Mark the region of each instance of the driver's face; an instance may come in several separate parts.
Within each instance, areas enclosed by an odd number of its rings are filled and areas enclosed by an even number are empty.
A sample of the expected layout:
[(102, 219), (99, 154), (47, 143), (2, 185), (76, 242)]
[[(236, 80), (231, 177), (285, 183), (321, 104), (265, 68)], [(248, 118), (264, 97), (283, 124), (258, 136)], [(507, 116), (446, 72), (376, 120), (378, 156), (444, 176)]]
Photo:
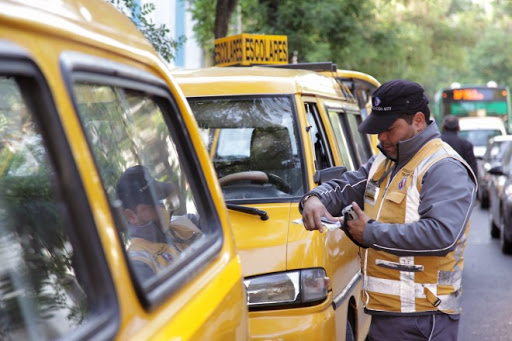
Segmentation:
[(170, 220), (170, 216), (164, 205), (156, 205), (158, 206), (144, 204), (140, 204), (136, 206), (134, 213), (135, 213), (135, 220), (133, 224), (138, 226), (142, 226), (146, 225), (151, 222), (155, 223), (158, 227), (163, 228), (168, 228)]

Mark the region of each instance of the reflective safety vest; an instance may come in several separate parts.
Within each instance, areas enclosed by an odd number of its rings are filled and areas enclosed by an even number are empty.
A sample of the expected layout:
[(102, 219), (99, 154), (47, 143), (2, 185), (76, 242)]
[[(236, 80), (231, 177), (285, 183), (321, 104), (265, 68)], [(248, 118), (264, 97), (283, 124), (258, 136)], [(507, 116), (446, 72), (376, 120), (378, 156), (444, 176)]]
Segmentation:
[[(364, 273), (363, 296), (368, 310), (402, 313), (412, 313), (432, 311), (441, 311), (452, 314), (460, 312), (461, 283), (463, 264), (463, 254), (469, 230), (469, 220), (466, 227), (461, 229), (461, 237), (457, 240), (455, 249), (444, 256), (397, 256), (390, 253), (369, 248), (363, 250), (362, 267)], [(384, 155), (379, 154), (372, 165), (368, 178), (378, 184), (370, 195), (374, 195), (373, 206), (365, 193), (364, 212), (372, 219), (385, 223), (409, 223), (420, 220), (418, 209), (423, 176), (430, 167), (441, 159), (452, 157), (462, 162), (473, 176), (471, 169), (451, 147), (440, 139), (433, 139), (423, 146), (413, 158), (391, 179), (386, 175), (393, 163), (388, 161)], [(370, 180), (366, 186), (368, 193)]]
[(148, 265), (152, 269), (155, 274), (160, 270), (166, 267), (178, 257), (179, 257), (180, 253), (176, 248), (166, 243), (159, 243), (151, 242), (141, 238), (130, 238), (130, 245), (127, 250), (129, 258), (133, 261), (140, 261)]

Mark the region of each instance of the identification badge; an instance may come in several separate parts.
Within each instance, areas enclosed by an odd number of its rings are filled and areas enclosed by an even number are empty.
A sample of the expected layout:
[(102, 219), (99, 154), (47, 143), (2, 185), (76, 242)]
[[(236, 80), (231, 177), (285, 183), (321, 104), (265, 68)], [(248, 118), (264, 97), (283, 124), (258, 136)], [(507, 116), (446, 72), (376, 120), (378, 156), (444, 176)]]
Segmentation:
[(368, 182), (364, 196), (364, 202), (372, 206), (375, 206), (379, 193), (380, 189), (376, 182), (372, 180)]

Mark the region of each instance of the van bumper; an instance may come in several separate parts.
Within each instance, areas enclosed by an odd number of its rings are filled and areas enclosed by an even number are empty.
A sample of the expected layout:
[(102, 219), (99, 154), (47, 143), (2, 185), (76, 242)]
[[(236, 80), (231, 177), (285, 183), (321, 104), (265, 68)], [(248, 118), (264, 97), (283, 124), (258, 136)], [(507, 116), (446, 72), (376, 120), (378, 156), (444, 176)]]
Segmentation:
[[(336, 340), (336, 335), (335, 312), (332, 305), (332, 296), (331, 292), (323, 303), (311, 307), (249, 312), (249, 332), (251, 340), (267, 340), (271, 339), (288, 340)], [(345, 320), (339, 327), (344, 330), (338, 332), (345, 332)]]

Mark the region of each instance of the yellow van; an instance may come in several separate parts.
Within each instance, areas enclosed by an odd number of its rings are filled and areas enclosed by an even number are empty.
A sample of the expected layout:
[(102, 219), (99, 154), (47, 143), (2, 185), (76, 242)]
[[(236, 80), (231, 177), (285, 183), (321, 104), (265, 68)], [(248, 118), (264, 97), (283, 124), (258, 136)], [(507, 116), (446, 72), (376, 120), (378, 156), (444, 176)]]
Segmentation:
[[(18, 340), (51, 340), (60, 339), (85, 340), (244, 340), (248, 339), (247, 302), (240, 261), (235, 248), (228, 215), (216, 177), (189, 106), (161, 58), (127, 18), (103, 0), (45, 1), (0, 0), (0, 220), (0, 339)], [(125, 187), (136, 191), (126, 196)]]
[(215, 168), (230, 215), (236, 243), (240, 254), (248, 296), (250, 337), (255, 340), (365, 340), (371, 319), (364, 313), (360, 295), (361, 283), (360, 260), (358, 249), (340, 229), (319, 234), (306, 231), (301, 223), (298, 203), (304, 193), (321, 183), (339, 175), (344, 171), (356, 169), (372, 155), (369, 139), (356, 130), (362, 118), (357, 102), (346, 87), (335, 80), (313, 71), (263, 67), (213, 67), (204, 69), (175, 71), (173, 74), (187, 98), (197, 120)]

